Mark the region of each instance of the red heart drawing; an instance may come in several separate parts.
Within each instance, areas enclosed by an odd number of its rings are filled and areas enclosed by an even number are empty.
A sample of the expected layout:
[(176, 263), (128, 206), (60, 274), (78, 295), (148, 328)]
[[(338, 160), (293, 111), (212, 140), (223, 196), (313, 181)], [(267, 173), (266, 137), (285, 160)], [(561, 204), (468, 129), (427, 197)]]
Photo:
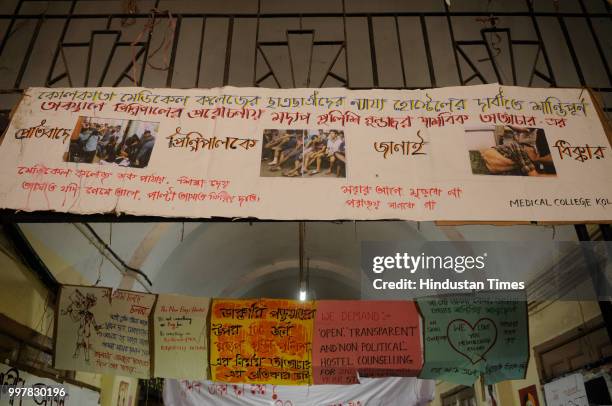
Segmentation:
[[(495, 344), (497, 339), (497, 328), (495, 322), (489, 318), (481, 318), (472, 325), (466, 320), (462, 319), (457, 319), (453, 320), (448, 324), (446, 333), (449, 344), (455, 351), (464, 356), (474, 365), (481, 360), (486, 361), (485, 356)], [(465, 328), (465, 324), (469, 329)]]

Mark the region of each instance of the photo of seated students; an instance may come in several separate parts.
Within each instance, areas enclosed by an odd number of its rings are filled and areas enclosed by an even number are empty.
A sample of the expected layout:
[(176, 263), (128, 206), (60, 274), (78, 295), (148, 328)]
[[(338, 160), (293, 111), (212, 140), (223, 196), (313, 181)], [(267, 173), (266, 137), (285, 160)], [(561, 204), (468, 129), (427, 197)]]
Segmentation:
[(470, 163), (473, 174), (482, 175), (531, 176), (556, 176), (556, 171), (544, 130), (539, 128), (532, 128), (507, 125), (509, 126), (495, 126), (467, 128), (465, 134), (469, 152)]
[(335, 130), (292, 130), (268, 129), (263, 132), (263, 137), (260, 176), (265, 177), (295, 177), (310, 178), (331, 177), (335, 178), (346, 177), (346, 161), (345, 136), (343, 131)]
[(119, 166), (141, 168), (146, 167), (149, 163), (154, 146), (159, 123), (131, 120), (109, 119), (87, 117), (81, 116), (78, 120), (70, 140), (68, 150), (64, 154), (64, 161), (69, 162)]

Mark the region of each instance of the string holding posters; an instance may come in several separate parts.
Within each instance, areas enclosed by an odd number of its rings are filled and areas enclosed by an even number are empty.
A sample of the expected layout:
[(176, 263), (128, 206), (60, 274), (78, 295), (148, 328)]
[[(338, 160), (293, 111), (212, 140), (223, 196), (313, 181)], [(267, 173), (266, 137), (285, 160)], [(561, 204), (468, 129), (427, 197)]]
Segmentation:
[(150, 378), (149, 327), (149, 316), (155, 301), (156, 295), (122, 290), (113, 291), (109, 288), (63, 285), (60, 291), (56, 316), (55, 333), (54, 367), (58, 369), (112, 374), (142, 378)]
[(159, 294), (157, 300), (153, 314), (153, 377), (159, 377), (181, 379), (207, 379), (208, 363), (208, 337), (207, 320), (210, 303), (210, 298), (184, 296), (165, 294)]
[(313, 371), (315, 384), (356, 384), (360, 382), (359, 377), (417, 376), (422, 366), (422, 354), (420, 316), (413, 301), (317, 301), (317, 313), (313, 341)]
[(528, 321), (526, 301), (507, 301), (496, 299), (494, 294), (488, 297), (478, 297), (471, 295), (458, 295), (445, 297), (420, 298), (417, 302), (423, 318), (424, 364), (419, 377), (427, 379), (436, 379), (470, 386), (479, 376), (483, 376), (485, 384), (493, 384), (504, 380), (521, 379), (525, 377), (529, 358)]
[(300, 220), (374, 219), (484, 221), (612, 221), (611, 158), (610, 144), (589, 91), (582, 89), (536, 89), (493, 84), (420, 90), (277, 89), (228, 87), (208, 89), (85, 88), (29, 88), (17, 107), (0, 147), (0, 208), (28, 211), (53, 211), (83, 214), (104, 213), (199, 218), (213, 217)]
[(211, 306), (210, 337), (210, 357), (211, 379), (218, 382), (282, 385), (309, 385), (313, 384), (312, 373), (312, 335), (314, 326), (315, 310), (315, 302), (274, 299), (242, 300), (222, 299), (214, 299)]

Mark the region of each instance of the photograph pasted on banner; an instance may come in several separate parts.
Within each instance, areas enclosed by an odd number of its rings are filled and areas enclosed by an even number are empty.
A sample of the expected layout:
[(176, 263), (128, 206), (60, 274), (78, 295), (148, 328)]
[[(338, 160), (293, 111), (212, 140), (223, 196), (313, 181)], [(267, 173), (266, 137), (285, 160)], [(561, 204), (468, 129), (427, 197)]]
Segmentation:
[(470, 130), (466, 129), (466, 141), (468, 145), (471, 168), (473, 174), (517, 176), (555, 176), (556, 172), (550, 149), (544, 130), (540, 128), (534, 128), (496, 125), (489, 128), (485, 127)]
[(272, 129), (264, 131), (262, 147), (262, 154), (261, 177), (275, 177), (279, 176), (311, 178), (316, 177), (339, 177), (346, 178), (346, 162), (347, 153), (344, 132), (340, 130), (285, 130)]
[(582, 89), (526, 88), (491, 84), (419, 90), (278, 89), (226, 87), (207, 89), (83, 88), (29, 88), (20, 102), (0, 146), (0, 208), (24, 211), (53, 211), (82, 214), (103, 213), (192, 218), (251, 218), (285, 220), (365, 220), (376, 219), (472, 221), (612, 221), (611, 158), (610, 144), (591, 95)]
[(107, 119), (101, 118), (80, 116), (69, 142), (67, 151), (63, 154), (63, 160), (67, 162), (107, 165), (116, 165), (122, 167), (144, 168), (148, 165), (158, 134), (159, 123), (131, 120)]

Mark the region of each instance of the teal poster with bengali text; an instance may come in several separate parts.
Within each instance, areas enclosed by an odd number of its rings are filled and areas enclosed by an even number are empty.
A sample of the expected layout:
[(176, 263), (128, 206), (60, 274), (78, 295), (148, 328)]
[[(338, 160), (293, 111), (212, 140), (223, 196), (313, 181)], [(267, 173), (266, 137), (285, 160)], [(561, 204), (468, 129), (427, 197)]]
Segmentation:
[(526, 301), (518, 301), (500, 300), (490, 295), (483, 297), (475, 295), (459, 295), (422, 298), (417, 300), (423, 318), (424, 366), (419, 377), (423, 379), (437, 379), (470, 386), (479, 376), (483, 376), (485, 384), (492, 384), (503, 380), (524, 379), (529, 359), (529, 338), (527, 307)]

